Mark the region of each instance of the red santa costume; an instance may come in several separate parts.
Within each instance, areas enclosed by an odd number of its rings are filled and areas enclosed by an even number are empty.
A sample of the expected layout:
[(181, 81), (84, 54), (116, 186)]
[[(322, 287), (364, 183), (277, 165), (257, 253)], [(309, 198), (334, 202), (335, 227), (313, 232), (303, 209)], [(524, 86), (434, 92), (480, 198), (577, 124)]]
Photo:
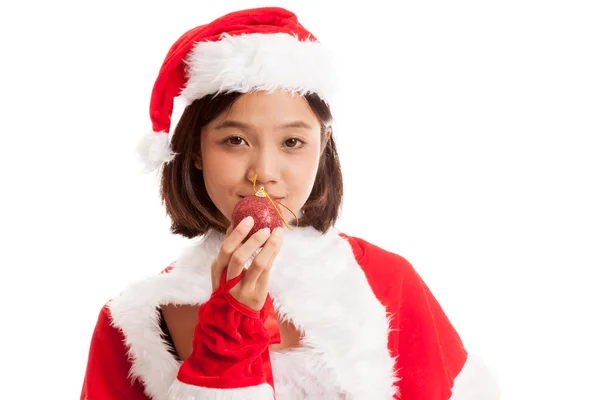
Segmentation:
[[(210, 267), (225, 236), (213, 229), (193, 244), (162, 273), (132, 285), (107, 303), (100, 313), (91, 343), (81, 400), (127, 399), (169, 400), (232, 399), (316, 399), (491, 400), (499, 398), (495, 384), (482, 362), (466, 351), (459, 336), (431, 292), (407, 260), (356, 237), (350, 237), (333, 228), (324, 234), (309, 226), (285, 232), (284, 244), (272, 267), (267, 301), (260, 313), (236, 301), (228, 292), (238, 280), (222, 281), (220, 287), (212, 293)], [(168, 135), (174, 97), (181, 95), (189, 101), (217, 92), (284, 89), (300, 93), (315, 92), (327, 100), (330, 95), (330, 65), (320, 43), (298, 23), (295, 15), (281, 8), (262, 8), (233, 13), (187, 32), (173, 45), (162, 66), (152, 94), (151, 109), (153, 131), (144, 142), (146, 160), (153, 169), (176, 156), (170, 151)], [(179, 361), (160, 310), (166, 304), (199, 305), (199, 321), (194, 334), (192, 355)], [(303, 334), (299, 347), (271, 352), (269, 344), (278, 342), (277, 318), (291, 322)]]

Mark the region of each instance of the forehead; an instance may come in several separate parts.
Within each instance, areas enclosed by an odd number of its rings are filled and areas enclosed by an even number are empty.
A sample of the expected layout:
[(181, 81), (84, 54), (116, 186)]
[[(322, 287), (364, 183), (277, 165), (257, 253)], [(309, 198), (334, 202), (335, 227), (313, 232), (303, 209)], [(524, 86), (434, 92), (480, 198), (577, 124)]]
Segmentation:
[(251, 124), (274, 124), (287, 123), (293, 121), (302, 121), (309, 125), (320, 126), (320, 122), (312, 110), (306, 99), (302, 96), (283, 90), (279, 90), (271, 92), (261, 91), (252, 92), (241, 95), (232, 105), (229, 110), (218, 117), (214, 122), (218, 122), (227, 119), (233, 119), (242, 121)]

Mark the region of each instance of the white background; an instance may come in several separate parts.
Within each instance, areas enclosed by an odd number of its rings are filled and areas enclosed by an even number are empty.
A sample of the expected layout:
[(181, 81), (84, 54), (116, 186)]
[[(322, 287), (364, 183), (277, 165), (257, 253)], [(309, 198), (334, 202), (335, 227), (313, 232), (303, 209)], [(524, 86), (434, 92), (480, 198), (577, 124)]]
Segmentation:
[[(500, 381), (506, 399), (600, 399), (600, 347), (598, 271), (600, 264), (600, 15), (597, 1), (470, 1), (366, 2), (341, 8), (328, 1), (273, 1), (296, 12), (304, 25), (336, 52), (342, 88), (334, 106), (337, 136), (345, 175), (346, 195), (340, 229), (405, 256), (419, 271), (448, 314), (470, 350), (483, 356)], [(79, 396), (92, 329), (103, 303), (132, 281), (158, 272), (176, 257), (184, 241), (170, 234), (153, 175), (140, 175), (133, 147), (149, 127), (148, 106), (151, 87), (168, 48), (184, 31), (233, 10), (266, 4), (254, 1), (82, 2), (37, 2), (4, 2), (0, 11), (1, 188), (1, 335), (2, 398), (75, 399)]]

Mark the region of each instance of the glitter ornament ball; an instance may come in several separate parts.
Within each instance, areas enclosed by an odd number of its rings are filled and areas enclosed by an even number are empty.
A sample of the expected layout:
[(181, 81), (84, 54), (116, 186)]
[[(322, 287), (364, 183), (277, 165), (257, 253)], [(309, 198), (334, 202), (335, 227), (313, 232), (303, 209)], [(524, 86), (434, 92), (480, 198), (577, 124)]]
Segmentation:
[(272, 230), (278, 227), (282, 227), (283, 223), (281, 218), (268, 198), (254, 195), (252, 196), (247, 196), (238, 202), (233, 210), (231, 223), (235, 228), (246, 216), (251, 216), (254, 220), (254, 225), (247, 237), (251, 236), (259, 230), (266, 227)]

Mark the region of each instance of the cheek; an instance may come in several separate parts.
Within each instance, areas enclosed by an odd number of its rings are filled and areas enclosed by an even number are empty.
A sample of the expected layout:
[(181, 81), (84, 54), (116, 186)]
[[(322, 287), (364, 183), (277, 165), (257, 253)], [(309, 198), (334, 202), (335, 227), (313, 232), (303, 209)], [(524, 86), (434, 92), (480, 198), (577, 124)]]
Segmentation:
[(235, 182), (237, 169), (235, 166), (234, 160), (229, 160), (230, 156), (221, 152), (216, 149), (207, 149), (207, 151), (203, 153), (203, 170), (204, 178), (207, 189), (211, 195), (220, 195), (222, 191), (231, 186)]
[(303, 197), (306, 201), (312, 190), (318, 169), (319, 163), (318, 153), (316, 153), (298, 160), (294, 163), (290, 169), (291, 171), (289, 175), (292, 184), (295, 188), (298, 195)]

